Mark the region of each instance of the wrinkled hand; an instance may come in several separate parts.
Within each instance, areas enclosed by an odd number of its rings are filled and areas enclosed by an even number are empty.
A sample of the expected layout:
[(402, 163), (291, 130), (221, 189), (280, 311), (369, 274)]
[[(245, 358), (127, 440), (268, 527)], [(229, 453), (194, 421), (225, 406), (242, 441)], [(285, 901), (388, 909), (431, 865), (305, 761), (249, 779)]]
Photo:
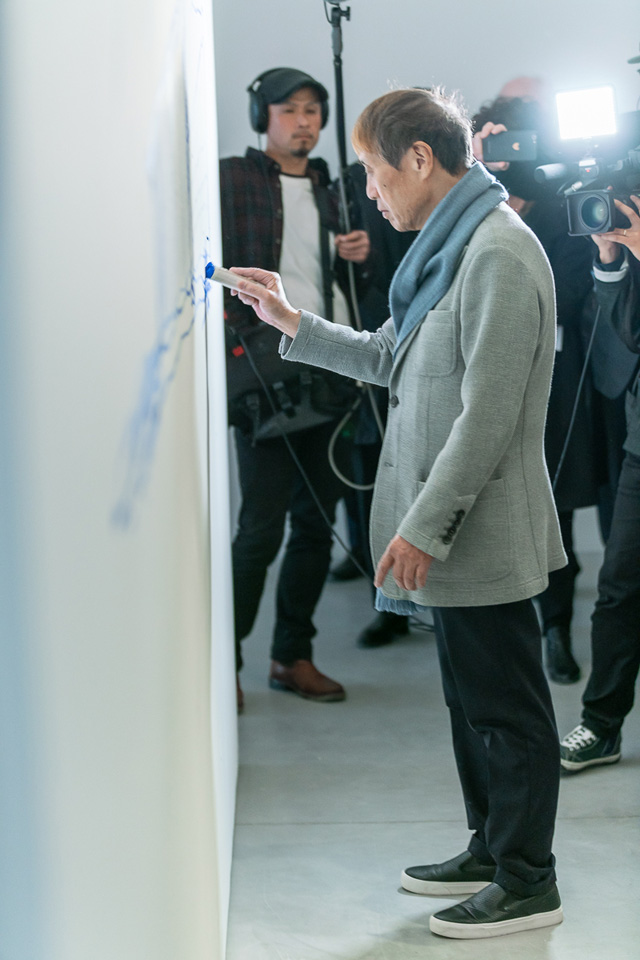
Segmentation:
[(370, 244), (369, 237), (366, 231), (362, 230), (354, 230), (347, 234), (336, 235), (335, 240), (335, 244), (338, 255), (343, 259), (357, 263), (363, 263), (368, 257), (370, 253)]
[(248, 268), (232, 267), (231, 272), (248, 279), (239, 281), (239, 291), (230, 291), (244, 303), (250, 305), (261, 320), (275, 327), (293, 338), (296, 334), (300, 320), (301, 312), (293, 308), (287, 298), (279, 274), (256, 268)]
[[(478, 160), (484, 163), (482, 141), (492, 134), (506, 132), (507, 128), (504, 124), (495, 124), (489, 121), (474, 135), (472, 142), (472, 148), (474, 157)], [(492, 171), (500, 171), (507, 170), (510, 165), (508, 161), (502, 161), (493, 163), (485, 163), (485, 166)]]
[(640, 260), (640, 205), (640, 198), (632, 194), (631, 199), (637, 210), (617, 199), (614, 199), (615, 206), (630, 220), (630, 226), (626, 228), (617, 228), (607, 233), (591, 236), (599, 249), (599, 255), (602, 263), (612, 263), (619, 255), (619, 245), (626, 246), (635, 257)]
[(399, 535), (395, 535), (389, 544), (378, 564), (374, 583), (376, 587), (382, 587), (385, 578), (391, 569), (393, 569), (393, 577), (397, 585), (404, 590), (411, 591), (424, 587), (429, 569), (433, 558), (407, 541)]

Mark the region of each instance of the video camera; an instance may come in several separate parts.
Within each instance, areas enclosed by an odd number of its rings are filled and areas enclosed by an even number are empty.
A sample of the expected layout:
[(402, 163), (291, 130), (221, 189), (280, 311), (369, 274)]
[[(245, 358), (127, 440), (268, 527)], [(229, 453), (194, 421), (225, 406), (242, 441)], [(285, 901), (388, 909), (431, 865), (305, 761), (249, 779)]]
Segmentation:
[(540, 165), (534, 175), (538, 183), (563, 181), (558, 192), (566, 198), (569, 229), (569, 234), (576, 236), (609, 232), (616, 227), (629, 227), (629, 221), (615, 206), (614, 197), (630, 204), (629, 194), (640, 192), (640, 113), (636, 112), (622, 116), (617, 123), (613, 90), (610, 86), (556, 94), (560, 141), (573, 143), (573, 151), (586, 149), (586, 155), (576, 162)]
[[(540, 189), (554, 193), (566, 199), (569, 234), (577, 236), (608, 232), (616, 227), (629, 227), (628, 219), (615, 207), (614, 197), (630, 204), (629, 193), (640, 193), (640, 110), (616, 116), (613, 87), (607, 86), (556, 94), (558, 129), (555, 134), (547, 130), (512, 130), (488, 137), (483, 146), (491, 145), (484, 159), (489, 162), (504, 161), (520, 165), (527, 161), (533, 169), (533, 176)], [(501, 177), (509, 189), (509, 173)], [(540, 165), (533, 167), (532, 160), (536, 160)]]

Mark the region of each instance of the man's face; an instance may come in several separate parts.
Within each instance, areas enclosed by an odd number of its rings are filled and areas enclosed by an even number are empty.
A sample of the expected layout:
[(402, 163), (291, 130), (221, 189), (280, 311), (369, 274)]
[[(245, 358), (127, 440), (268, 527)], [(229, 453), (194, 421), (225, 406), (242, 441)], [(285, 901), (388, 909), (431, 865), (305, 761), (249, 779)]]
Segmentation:
[(317, 143), (321, 127), (321, 103), (314, 88), (301, 88), (282, 103), (269, 105), (268, 109), (269, 115), (267, 133), (267, 151), (271, 156), (294, 157), (302, 158), (307, 156)]
[(421, 229), (426, 219), (424, 212), (426, 197), (424, 183), (424, 179), (420, 174), (416, 156), (411, 148), (403, 158), (399, 170), (389, 164), (377, 154), (366, 150), (358, 150), (357, 155), (365, 170), (367, 177), (366, 193), (369, 198), (375, 200), (379, 210), (395, 229), (401, 232)]

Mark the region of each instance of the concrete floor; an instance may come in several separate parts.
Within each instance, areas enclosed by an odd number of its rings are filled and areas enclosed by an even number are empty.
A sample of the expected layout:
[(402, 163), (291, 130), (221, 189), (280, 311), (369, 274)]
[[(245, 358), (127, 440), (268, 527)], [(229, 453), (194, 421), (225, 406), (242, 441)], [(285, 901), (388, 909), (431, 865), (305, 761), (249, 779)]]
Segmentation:
[[(268, 651), (273, 611), (273, 577), (271, 573), (258, 624), (244, 645), (246, 662), (242, 677), (247, 709), (239, 720), (241, 753), (227, 960), (409, 960), (430, 957), (446, 960), (636, 960), (640, 955), (640, 710), (636, 710), (625, 723), (621, 763), (563, 777), (555, 846), (565, 919), (561, 926), (484, 941), (453, 941), (429, 933), (428, 915), (455, 901), (413, 896), (398, 888), (401, 868), (448, 858), (466, 848), (468, 837), (452, 754), (433, 636), (418, 629), (387, 647), (369, 651), (358, 649), (353, 640), (371, 615), (369, 589), (363, 581), (327, 585), (317, 612), (316, 664), (345, 685), (349, 697), (344, 703), (316, 704), (267, 688)], [(600, 554), (583, 554), (574, 630), (576, 655), (586, 675), (589, 661), (588, 627)], [(569, 687), (552, 686), (561, 735), (578, 723), (583, 682)]]

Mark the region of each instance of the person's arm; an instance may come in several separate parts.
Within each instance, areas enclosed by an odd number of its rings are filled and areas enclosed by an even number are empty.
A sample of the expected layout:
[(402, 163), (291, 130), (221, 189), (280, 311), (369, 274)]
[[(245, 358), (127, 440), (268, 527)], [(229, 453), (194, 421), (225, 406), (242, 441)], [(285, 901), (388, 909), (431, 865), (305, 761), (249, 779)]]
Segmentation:
[(391, 371), (395, 341), (393, 322), (389, 319), (377, 332), (364, 331), (360, 333), (340, 324), (333, 324), (305, 311), (295, 309), (289, 302), (278, 274), (254, 268), (232, 268), (241, 278), (236, 296), (244, 303), (252, 307), (259, 318), (285, 334), (279, 350), (284, 359), (301, 362), (331, 370), (349, 377), (385, 386)]
[[(609, 322), (629, 350), (640, 354), (640, 215), (640, 198), (632, 194), (632, 199), (637, 211), (615, 199), (616, 206), (630, 220), (630, 228), (617, 228), (608, 234), (593, 235), (592, 239), (598, 248), (598, 260), (594, 263), (595, 292), (604, 322)], [(625, 248), (632, 256), (623, 253)]]

